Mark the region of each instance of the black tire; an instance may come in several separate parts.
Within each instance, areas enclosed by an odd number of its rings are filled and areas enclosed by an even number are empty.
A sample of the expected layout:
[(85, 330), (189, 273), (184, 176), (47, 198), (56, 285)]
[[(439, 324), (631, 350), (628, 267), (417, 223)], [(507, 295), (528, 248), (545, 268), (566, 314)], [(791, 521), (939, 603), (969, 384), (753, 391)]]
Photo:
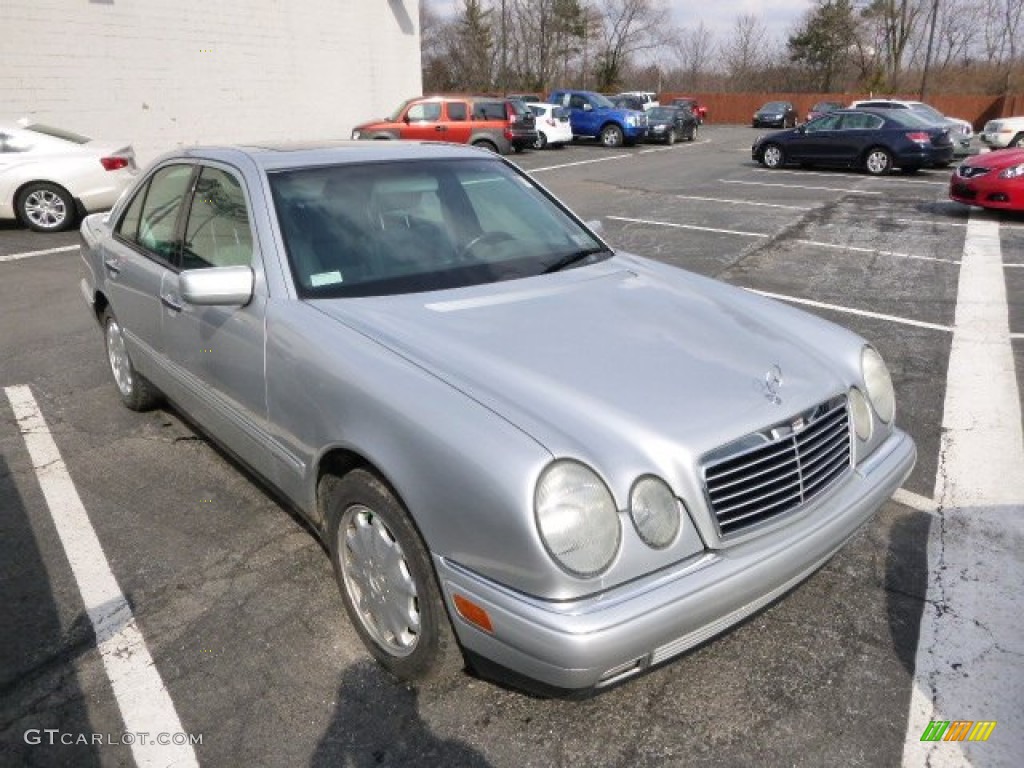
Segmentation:
[(699, 124), (695, 123), (691, 128), (687, 140), (691, 142), (696, 141), (698, 133), (698, 128)]
[(892, 170), (893, 166), (893, 161), (892, 156), (884, 147), (873, 147), (866, 152), (864, 156), (864, 168), (867, 173), (874, 176), (881, 176), (889, 174)]
[(60, 232), (70, 228), (77, 222), (77, 212), (73, 196), (66, 190), (58, 185), (47, 182), (34, 182), (25, 186), (18, 194), (16, 204), (16, 211), (20, 220), (31, 229), (38, 232)]
[[(464, 668), (464, 661), (443, 602), (429, 554), (401, 501), (381, 478), (367, 469), (355, 469), (339, 478), (328, 474), (321, 480), (318, 490), (324, 501), (330, 555), (347, 614), (366, 648), (385, 669), (402, 681), (423, 683), (449, 679)], [(386, 626), (382, 619), (387, 618), (393, 626)]]
[(674, 128), (672, 128), (667, 135), (665, 140), (667, 145), (671, 147), (675, 143), (677, 138), (676, 136), (676, 132)]
[(603, 146), (610, 148), (616, 148), (622, 146), (624, 142), (624, 135), (622, 129), (616, 124), (609, 123), (602, 128), (599, 134), (599, 138)]
[(547, 140), (545, 135), (541, 131), (537, 131), (537, 137), (534, 141), (532, 145), (535, 150), (540, 150), (544, 149), (547, 145)]
[(107, 353), (108, 366), (122, 401), (126, 407), (134, 411), (146, 411), (156, 406), (162, 399), (159, 390), (140, 374), (136, 370), (131, 360), (124, 342), (123, 330), (112, 310), (108, 306), (101, 315), (101, 325), (103, 329), (105, 349)]
[(780, 145), (773, 143), (768, 143), (762, 149), (760, 155), (760, 160), (763, 165), (770, 169), (777, 169), (782, 167), (785, 163), (785, 153)]
[(1008, 143), (1007, 147), (1020, 148), (1024, 148), (1024, 132), (1020, 132)]
[(494, 143), (490, 141), (485, 139), (481, 139), (473, 142), (472, 146), (484, 149), (496, 154), (500, 154), (498, 148)]

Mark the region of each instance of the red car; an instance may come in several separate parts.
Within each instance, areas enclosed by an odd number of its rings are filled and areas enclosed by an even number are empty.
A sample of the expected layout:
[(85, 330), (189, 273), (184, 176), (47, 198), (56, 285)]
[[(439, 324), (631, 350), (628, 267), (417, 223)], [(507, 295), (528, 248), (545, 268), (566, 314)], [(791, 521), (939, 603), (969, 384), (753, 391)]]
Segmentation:
[(1024, 211), (1024, 149), (1006, 149), (967, 158), (954, 172), (950, 182), (950, 198), (958, 202), (989, 208), (1017, 211)]
[(708, 109), (702, 105), (694, 97), (678, 97), (672, 99), (671, 106), (677, 106), (689, 108), (698, 119), (698, 124), (703, 124), (707, 119)]

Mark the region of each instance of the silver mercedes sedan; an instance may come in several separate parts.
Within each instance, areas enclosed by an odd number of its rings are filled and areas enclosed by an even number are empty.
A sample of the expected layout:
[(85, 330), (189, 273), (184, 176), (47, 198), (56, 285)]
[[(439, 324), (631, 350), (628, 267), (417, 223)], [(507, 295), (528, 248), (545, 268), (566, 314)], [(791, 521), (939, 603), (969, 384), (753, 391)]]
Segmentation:
[(894, 392), (885, 363), (866, 341), (843, 328), (752, 293), (614, 249), (535, 181), (503, 158), (472, 148), (399, 142), (360, 142), (323, 147), (257, 146), (181, 150), (156, 161), (108, 215), (91, 215), (82, 223), (83, 293), (103, 332), (110, 369), (124, 405), (140, 411), (167, 399), (305, 516), (327, 545), (348, 616), (372, 655), (400, 679), (425, 682), (465, 668), (544, 693), (598, 689), (630, 678), (709, 639), (778, 598), (823, 565), (897, 489), (916, 461), (914, 442), (894, 425)]

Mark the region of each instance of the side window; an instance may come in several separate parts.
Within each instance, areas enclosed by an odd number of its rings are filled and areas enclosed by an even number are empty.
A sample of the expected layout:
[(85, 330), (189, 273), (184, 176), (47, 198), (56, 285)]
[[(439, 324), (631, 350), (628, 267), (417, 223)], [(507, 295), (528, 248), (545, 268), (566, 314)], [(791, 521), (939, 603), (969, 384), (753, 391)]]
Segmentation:
[(249, 222), (245, 197), (240, 183), (234, 175), (216, 168), (204, 167), (197, 183), (188, 216), (182, 259), (182, 269), (190, 269), (212, 267), (242, 266), (251, 264), (253, 249), (253, 240)]
[(439, 120), (441, 110), (441, 106), (439, 102), (426, 102), (424, 103), (417, 103), (410, 107), (407, 113), (407, 119), (411, 122), (421, 122), (425, 121), (432, 122)]
[(582, 96), (577, 95), (573, 95), (570, 99), (569, 107), (575, 109), (583, 109), (585, 102)]
[[(808, 130), (815, 131), (829, 131), (838, 129), (840, 126), (840, 116), (834, 115), (826, 115), (815, 120), (808, 124)], [(845, 125), (842, 127), (850, 127)]]
[(468, 114), (467, 105), (462, 102), (449, 102), (447, 106), (447, 111), (449, 120), (454, 121), (464, 121), (468, 119)]
[(146, 184), (138, 190), (134, 198), (131, 202), (125, 214), (122, 218), (116, 229), (116, 234), (122, 238), (131, 242), (138, 242), (138, 233), (142, 207), (144, 202), (150, 185)]
[[(133, 238), (126, 233), (126, 237), (168, 261), (173, 259), (176, 249), (176, 228), (179, 211), (188, 191), (193, 171), (193, 165), (173, 165), (161, 169), (155, 173), (149, 183), (141, 209), (138, 224), (137, 237)], [(130, 221), (127, 214), (122, 223), (122, 227)], [(130, 208), (136, 205), (134, 200)]]
[(473, 119), (478, 120), (502, 120), (506, 119), (505, 106), (503, 102), (476, 102), (474, 105)]

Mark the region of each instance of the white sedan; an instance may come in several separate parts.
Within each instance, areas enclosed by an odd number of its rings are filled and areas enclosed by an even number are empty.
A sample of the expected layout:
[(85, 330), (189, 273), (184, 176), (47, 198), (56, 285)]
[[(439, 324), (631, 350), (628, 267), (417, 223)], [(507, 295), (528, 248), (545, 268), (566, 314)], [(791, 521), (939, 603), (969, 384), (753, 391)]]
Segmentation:
[(537, 138), (533, 145), (535, 149), (541, 149), (547, 147), (560, 147), (572, 142), (573, 136), (568, 111), (558, 105), (547, 103), (530, 102), (526, 105), (534, 115)]
[(16, 219), (38, 232), (56, 232), (70, 228), (84, 214), (111, 208), (122, 192), (138, 174), (133, 146), (98, 142), (65, 130), (22, 120), (12, 124), (0, 123), (0, 219)]

